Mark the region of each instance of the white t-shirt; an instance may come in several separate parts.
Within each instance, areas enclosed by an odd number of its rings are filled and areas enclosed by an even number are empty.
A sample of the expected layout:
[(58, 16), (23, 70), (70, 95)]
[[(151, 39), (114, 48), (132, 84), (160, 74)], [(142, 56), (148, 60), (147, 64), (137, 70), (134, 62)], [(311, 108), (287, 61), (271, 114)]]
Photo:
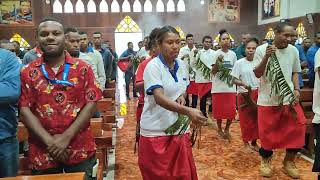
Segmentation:
[(320, 50), (318, 50), (315, 56), (315, 63), (314, 67), (315, 75), (314, 89), (313, 94), (313, 111), (315, 115), (314, 116), (312, 123), (320, 124), (320, 82), (319, 78), (318, 69), (320, 66)]
[[(301, 69), (298, 50), (293, 46), (289, 44), (287, 48), (281, 49), (277, 49), (276, 51), (276, 55), (281, 67), (283, 75), (284, 75), (285, 79), (292, 90), (294, 90), (294, 87), (292, 79), (292, 73), (295, 72), (301, 72)], [(271, 82), (267, 79), (266, 74), (266, 69), (260, 79), (260, 85), (258, 99), (257, 104), (263, 106), (277, 106), (279, 105), (279, 101), (278, 96), (270, 96), (271, 88)], [(257, 48), (254, 56), (254, 60), (253, 60), (256, 65), (255, 66), (259, 65), (259, 64), (262, 60), (266, 52), (266, 47), (267, 49), (268, 44), (263, 44)], [(288, 106), (289, 102), (288, 97), (285, 97), (283, 104)]]
[(165, 96), (174, 102), (181, 95), (185, 93), (188, 85), (189, 85), (188, 74), (186, 70), (185, 64), (181, 59), (176, 59), (175, 64), (176, 73), (171, 74), (169, 71), (169, 67), (160, 59), (160, 55), (149, 62), (145, 69), (143, 77), (144, 81), (144, 86), (146, 93), (144, 106), (141, 118), (140, 127), (140, 132), (142, 136), (152, 137), (159, 136), (166, 136), (164, 131), (170, 126), (175, 123), (178, 117), (178, 113), (170, 111), (162, 107), (156, 103), (153, 94), (153, 90), (157, 88), (163, 88)]
[(144, 57), (146, 57), (146, 59), (149, 55), (148, 51), (144, 48), (146, 47), (142, 47), (137, 53), (137, 56), (141, 58)]
[[(193, 71), (195, 71), (193, 67), (191, 65), (194, 60), (194, 59), (193, 55), (195, 50), (196, 50), (196, 48), (194, 45), (192, 49), (188, 49), (190, 48), (186, 45), (187, 46), (182, 47), (179, 52), (178, 58), (183, 60), (185, 62), (187, 70), (189, 73), (189, 79), (192, 81), (194, 81), (194, 73), (191, 73), (189, 69), (191, 67)], [(189, 55), (189, 61), (191, 62), (188, 62), (187, 58), (183, 59), (181, 58), (185, 55), (189, 54), (187, 55)]]
[[(225, 93), (236, 92), (236, 88), (234, 84), (232, 87), (229, 87), (227, 83), (224, 82), (219, 79), (219, 74), (220, 74), (219, 72), (213, 76), (212, 81), (212, 86), (211, 93)], [(237, 56), (236, 55), (233, 51), (229, 50), (228, 51), (227, 53), (223, 52), (220, 48), (218, 51), (217, 49), (215, 56), (214, 56), (212, 64), (215, 64), (219, 56), (222, 55), (224, 58), (223, 63), (224, 67), (231, 69), (233, 68), (234, 64), (237, 60)]]
[(211, 79), (206, 79), (204, 78), (202, 73), (201, 70), (199, 70), (195, 68), (195, 64), (198, 59), (199, 55), (200, 56), (200, 60), (210, 69), (212, 69), (213, 59), (216, 53), (217, 52), (211, 49), (206, 50), (204, 49), (200, 49), (192, 63), (193, 68), (194, 66), (195, 72), (195, 82), (198, 83), (207, 83), (211, 82)]
[[(252, 89), (258, 89), (259, 85), (259, 80), (255, 75), (253, 71), (255, 67), (255, 63), (252, 61), (248, 61), (246, 57), (236, 61), (233, 67), (231, 74), (234, 77), (244, 82), (248, 85), (251, 86)], [(240, 86), (237, 87), (237, 92), (240, 93), (247, 92), (247, 91), (244, 87)]]

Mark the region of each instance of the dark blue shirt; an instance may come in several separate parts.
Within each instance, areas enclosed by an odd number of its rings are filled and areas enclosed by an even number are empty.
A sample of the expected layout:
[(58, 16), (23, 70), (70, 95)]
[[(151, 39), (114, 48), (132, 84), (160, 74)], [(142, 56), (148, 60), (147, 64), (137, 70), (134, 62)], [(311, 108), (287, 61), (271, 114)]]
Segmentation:
[(112, 78), (112, 70), (113, 56), (109, 50), (105, 48), (101, 48), (99, 51), (101, 54), (103, 59), (105, 72), (106, 76), (106, 79), (109, 80)]
[[(298, 44), (294, 46), (298, 49), (299, 55), (300, 63), (307, 60), (305, 55), (304, 52), (303, 47), (302, 49), (301, 45)], [(302, 75), (302, 73), (299, 73), (299, 85), (301, 89), (304, 85)]]
[(16, 135), (17, 127), (16, 109), (15, 106), (17, 102), (20, 95), (20, 65), (17, 58), (15, 54), (9, 51), (0, 48), (0, 140)]
[(320, 47), (320, 46), (314, 45), (310, 47), (307, 53), (308, 68), (309, 70), (308, 75), (310, 83), (313, 85), (314, 83), (315, 74), (314, 69), (314, 61), (315, 55), (318, 50)]

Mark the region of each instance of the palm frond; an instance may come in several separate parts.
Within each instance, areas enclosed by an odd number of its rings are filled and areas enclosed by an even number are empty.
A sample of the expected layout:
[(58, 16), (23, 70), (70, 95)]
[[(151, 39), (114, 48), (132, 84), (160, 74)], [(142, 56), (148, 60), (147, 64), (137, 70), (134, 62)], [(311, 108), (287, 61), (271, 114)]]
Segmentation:
[(200, 58), (201, 54), (199, 54), (195, 64), (196, 69), (200, 71), (201, 71), (202, 74), (205, 79), (211, 79), (212, 75), (211, 73), (211, 69), (204, 64), (201, 60)]
[(217, 73), (219, 74), (217, 74), (220, 80), (224, 82), (230, 87), (234, 86), (233, 85), (233, 77), (229, 74), (231, 73), (231, 69), (229, 69), (225, 67), (224, 66), (222, 61), (218, 60), (217, 59), (216, 63), (218, 67), (218, 71)]
[(279, 100), (279, 105), (283, 105), (283, 102), (286, 97), (288, 97), (290, 105), (291, 104), (296, 100), (295, 96), (290, 88), (290, 87), (285, 78), (281, 69), (280, 63), (279, 62), (277, 58), (275, 53), (271, 55), (268, 61), (268, 63), (266, 67), (266, 74), (267, 78), (271, 83), (271, 89), (270, 96), (277, 96)]

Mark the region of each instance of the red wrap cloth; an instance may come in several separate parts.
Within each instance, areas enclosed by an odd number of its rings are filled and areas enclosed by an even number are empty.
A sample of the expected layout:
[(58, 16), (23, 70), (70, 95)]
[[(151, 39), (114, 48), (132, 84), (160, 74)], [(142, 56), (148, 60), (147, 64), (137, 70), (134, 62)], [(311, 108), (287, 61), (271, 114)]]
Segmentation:
[(187, 94), (198, 95), (198, 92), (197, 87), (195, 81), (190, 81), (190, 84), (187, 89)]
[(195, 83), (196, 89), (197, 89), (198, 97), (201, 98), (207, 94), (207, 93), (211, 91), (212, 85), (211, 81), (210, 83)]
[(305, 125), (306, 121), (303, 110), (299, 104), (294, 107), (297, 113), (296, 119), (290, 111), (290, 105), (278, 106), (258, 106), (258, 119), (259, 135), (261, 142), (262, 147), (267, 150), (278, 149), (296, 148), (300, 148), (304, 146), (305, 142)]
[(213, 93), (212, 96), (212, 115), (213, 119), (220, 120), (224, 119), (228, 120), (232, 120), (235, 118), (236, 114), (236, 93)]
[[(237, 95), (238, 99), (238, 111), (239, 115), (241, 132), (243, 141), (247, 142), (259, 139), (258, 123), (257, 116), (257, 112), (255, 112), (249, 107), (248, 106), (243, 108), (239, 107), (241, 105), (246, 103), (242, 95), (240, 94)], [(251, 96), (252, 100), (256, 103), (257, 102), (258, 94), (258, 90), (253, 90), (251, 94)]]
[(139, 144), (139, 156), (138, 161), (140, 170), (144, 180), (198, 180), (197, 176), (195, 164), (193, 158), (191, 144), (189, 138), (189, 134), (186, 134), (182, 136), (171, 136), (151, 137), (147, 137), (141, 136)]

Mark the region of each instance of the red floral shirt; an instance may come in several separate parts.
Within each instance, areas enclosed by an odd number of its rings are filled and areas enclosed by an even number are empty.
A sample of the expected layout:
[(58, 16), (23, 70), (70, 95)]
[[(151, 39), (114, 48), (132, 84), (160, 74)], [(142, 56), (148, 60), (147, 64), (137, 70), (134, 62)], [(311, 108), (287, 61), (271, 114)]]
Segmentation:
[[(29, 107), (33, 113), (39, 120), (43, 127), (52, 135), (61, 134), (75, 121), (77, 116), (85, 105), (89, 102), (96, 102), (101, 99), (102, 95), (94, 76), (93, 72), (90, 66), (83, 61), (79, 59), (72, 58), (69, 54), (65, 52), (66, 56), (65, 63), (70, 64), (70, 68), (68, 76), (68, 81), (74, 83), (74, 86), (69, 86), (58, 84), (51, 84), (44, 76), (40, 68), (41, 65), (45, 63), (42, 57), (30, 63), (21, 70), (21, 96), (19, 102), (20, 107)], [(70, 154), (70, 158), (62, 163), (69, 164), (76, 164), (91, 157), (95, 154), (95, 145), (92, 133), (88, 123), (87, 127), (80, 131), (71, 141), (67, 149)], [(37, 137), (30, 133), (29, 140), (29, 160), (32, 169), (42, 170), (59, 166), (59, 164), (52, 159), (47, 151), (46, 145)], [(50, 79), (56, 79), (61, 80), (64, 70), (64, 66), (61, 66), (56, 74), (54, 72), (50, 67), (46, 66), (45, 67)]]

